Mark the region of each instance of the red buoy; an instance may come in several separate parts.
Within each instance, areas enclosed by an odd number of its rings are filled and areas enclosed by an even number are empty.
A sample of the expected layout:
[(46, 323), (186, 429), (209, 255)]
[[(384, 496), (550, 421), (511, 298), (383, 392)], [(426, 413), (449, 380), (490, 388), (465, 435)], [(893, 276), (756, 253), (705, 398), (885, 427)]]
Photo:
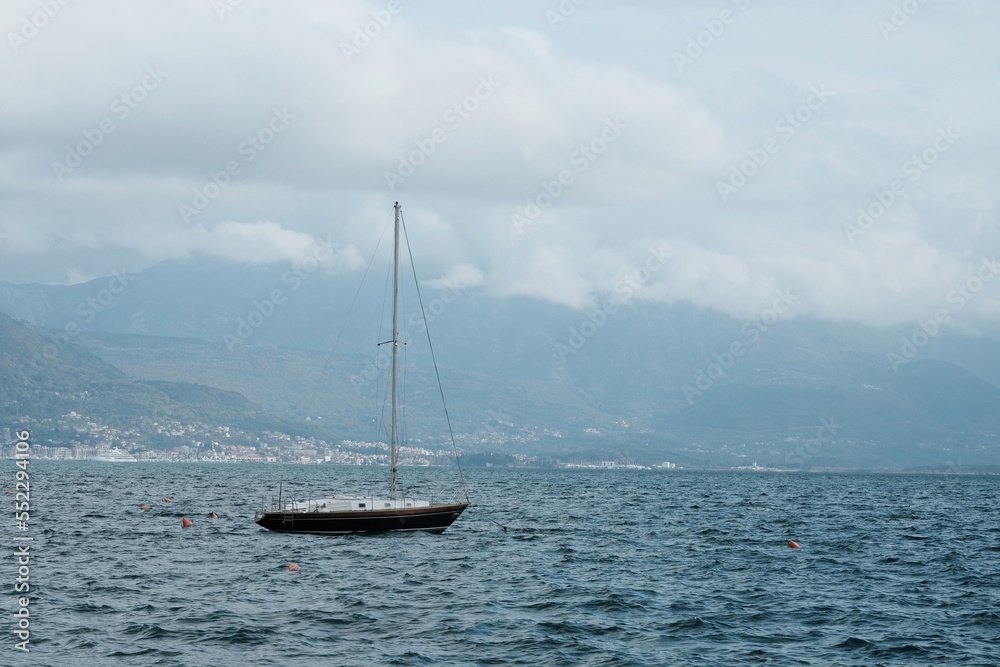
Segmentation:
[(293, 572), (297, 572), (301, 570), (299, 565), (295, 563), (292, 563), (288, 565), (288, 570)]
[(788, 543), (789, 548), (796, 549), (800, 548), (800, 545), (796, 542), (792, 540), (789, 540)]
[(189, 519), (187, 517), (183, 517), (182, 520), (182, 524), (184, 528), (191, 527), (194, 523)]

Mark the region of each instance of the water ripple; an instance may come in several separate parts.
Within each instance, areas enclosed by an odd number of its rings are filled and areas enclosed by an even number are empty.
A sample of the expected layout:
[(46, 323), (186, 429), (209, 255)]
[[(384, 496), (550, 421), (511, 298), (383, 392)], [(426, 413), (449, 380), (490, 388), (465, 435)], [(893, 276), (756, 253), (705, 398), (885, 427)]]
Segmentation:
[[(17, 664), (48, 665), (704, 665), (997, 664), (1000, 587), (1000, 481), (995, 477), (590, 471), (471, 471), (469, 484), (476, 503), (445, 535), (350, 536), (336, 537), (281, 535), (260, 530), (252, 521), (254, 498), (270, 487), (279, 469), (271, 465), (126, 465), (33, 461), (32, 653)], [(361, 467), (283, 467), (286, 488), (349, 489), (371, 483)], [(407, 470), (407, 478), (427, 488), (453, 473), (442, 469)], [(180, 527), (184, 516), (195, 521), (191, 528)]]

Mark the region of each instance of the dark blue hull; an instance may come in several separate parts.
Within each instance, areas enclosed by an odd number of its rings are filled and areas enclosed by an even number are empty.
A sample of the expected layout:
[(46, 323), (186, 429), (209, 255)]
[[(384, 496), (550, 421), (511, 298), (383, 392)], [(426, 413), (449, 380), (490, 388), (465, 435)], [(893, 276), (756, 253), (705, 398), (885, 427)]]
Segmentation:
[(403, 509), (327, 512), (293, 512), (271, 511), (259, 513), (255, 519), (257, 524), (272, 531), (287, 533), (325, 534), (371, 533), (402, 531), (426, 531), (440, 533), (449, 527), (468, 506), (466, 502), (456, 504)]

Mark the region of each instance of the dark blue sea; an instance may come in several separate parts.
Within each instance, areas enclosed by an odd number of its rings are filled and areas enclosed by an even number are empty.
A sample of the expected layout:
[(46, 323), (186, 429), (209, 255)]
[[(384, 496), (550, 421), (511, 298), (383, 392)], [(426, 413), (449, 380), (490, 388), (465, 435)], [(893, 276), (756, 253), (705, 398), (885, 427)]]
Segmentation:
[[(59, 462), (32, 460), (30, 531), (16, 532), (11, 510), (2, 521), (8, 555), (3, 561), (6, 614), (2, 665), (213, 665), (1000, 665), (1000, 476), (655, 471), (475, 470), (465, 473), (474, 505), (444, 535), (314, 536), (267, 533), (252, 522), (262, 494), (274, 491), (280, 474), (292, 495), (323, 495), (329, 492), (379, 492), (385, 469), (338, 466)], [(30, 654), (15, 651), (14, 535), (32, 535)], [(418, 493), (455, 484), (453, 468), (403, 469), (403, 485)], [(3, 461), (7, 484), (13, 486), (14, 462)]]

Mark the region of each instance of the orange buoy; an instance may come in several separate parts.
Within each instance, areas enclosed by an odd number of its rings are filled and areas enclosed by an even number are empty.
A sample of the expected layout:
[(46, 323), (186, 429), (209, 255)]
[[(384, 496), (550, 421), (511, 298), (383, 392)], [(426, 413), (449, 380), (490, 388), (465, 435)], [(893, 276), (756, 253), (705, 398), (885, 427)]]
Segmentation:
[(165, 497), (164, 499), (163, 497), (163, 501), (168, 503), (172, 501), (171, 500), (169, 497)]
[(194, 523), (189, 519), (187, 517), (183, 517), (182, 520), (182, 524), (184, 528), (191, 527)]
[(145, 504), (143, 505), (141, 505), (140, 508), (142, 510), (148, 510), (152, 508), (149, 505)]
[(210, 518), (214, 519), (218, 518), (218, 516), (215, 512), (211, 512), (209, 516), (210, 516)]
[(295, 563), (292, 563), (288, 565), (288, 570), (293, 572), (297, 572), (301, 570), (299, 565)]
[(800, 548), (800, 545), (796, 542), (792, 540), (789, 540), (788, 543), (789, 548), (796, 549)]

